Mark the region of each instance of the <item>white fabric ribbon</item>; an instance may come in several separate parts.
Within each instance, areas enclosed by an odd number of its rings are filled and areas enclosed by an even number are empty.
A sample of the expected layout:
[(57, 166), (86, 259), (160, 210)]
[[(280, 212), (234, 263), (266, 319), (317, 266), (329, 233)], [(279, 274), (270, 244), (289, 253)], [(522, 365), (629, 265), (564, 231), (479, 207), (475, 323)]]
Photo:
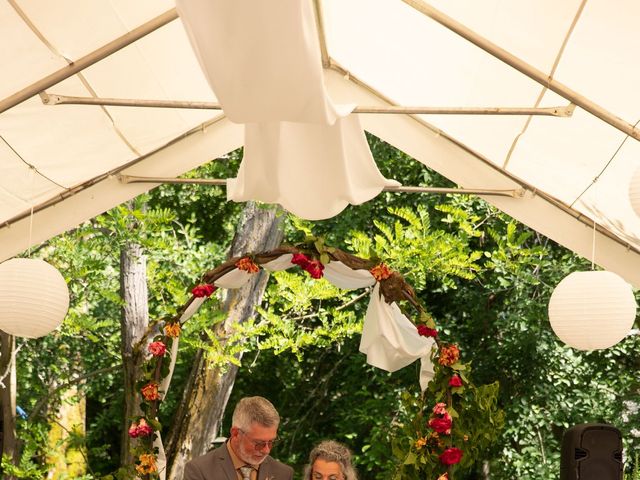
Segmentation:
[(206, 297), (195, 297), (193, 300), (185, 310), (180, 317), (179, 322), (183, 323), (193, 316), (204, 302), (206, 299)]
[(435, 342), (432, 338), (423, 337), (419, 335), (415, 326), (401, 311), (396, 303), (387, 304), (379, 290), (379, 284), (376, 284), (372, 292), (364, 323), (360, 345), (360, 351), (367, 355), (367, 363), (387, 371), (393, 372), (410, 364), (420, 358), (422, 362), (420, 381), (423, 389), (433, 376), (433, 366), (430, 358), (430, 354)]
[(368, 287), (375, 284), (376, 280), (368, 270), (361, 269), (353, 270), (339, 261), (332, 261), (324, 267), (324, 278), (337, 287), (348, 290)]
[(235, 268), (218, 278), (214, 283), (217, 287), (229, 289), (236, 289), (241, 287), (245, 284), (249, 282), (254, 274), (242, 270)]
[(278, 271), (285, 270), (292, 267), (294, 265), (290, 262), (293, 256), (292, 254), (284, 254), (269, 262), (262, 264), (263, 268), (268, 271)]

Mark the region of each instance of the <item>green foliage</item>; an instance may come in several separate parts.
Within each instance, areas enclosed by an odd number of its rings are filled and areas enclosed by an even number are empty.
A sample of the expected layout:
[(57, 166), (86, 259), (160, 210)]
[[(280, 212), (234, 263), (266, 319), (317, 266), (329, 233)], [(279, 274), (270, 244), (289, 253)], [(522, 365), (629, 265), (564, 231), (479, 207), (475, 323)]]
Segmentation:
[[(398, 462), (394, 477), (396, 479), (420, 480), (426, 478), (436, 478), (447, 472), (447, 467), (440, 462), (440, 456), (446, 448), (455, 447), (463, 451), (463, 455), (459, 463), (452, 466), (451, 473), (456, 476), (472, 469), (478, 461), (484, 458), (497, 439), (504, 422), (504, 415), (497, 405), (499, 387), (497, 382), (476, 387), (471, 381), (471, 370), (469, 365), (457, 364), (447, 367), (436, 364), (436, 374), (424, 393), (416, 395), (409, 390), (403, 394), (404, 408), (395, 429), (395, 435), (392, 441), (392, 451)], [(450, 434), (436, 432), (428, 424), (430, 418), (440, 417), (433, 412), (438, 402), (452, 418), (452, 425)], [(449, 380), (454, 372), (458, 373), (463, 381), (463, 387), (449, 387)]]

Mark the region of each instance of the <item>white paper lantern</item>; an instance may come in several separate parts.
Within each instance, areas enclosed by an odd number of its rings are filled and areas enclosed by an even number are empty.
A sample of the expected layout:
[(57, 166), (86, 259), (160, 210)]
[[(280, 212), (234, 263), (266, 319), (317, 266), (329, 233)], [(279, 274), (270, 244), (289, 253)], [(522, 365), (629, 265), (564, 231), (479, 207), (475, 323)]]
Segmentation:
[(636, 302), (630, 285), (617, 275), (607, 271), (573, 272), (560, 282), (552, 294), (549, 303), (549, 319), (553, 330), (564, 343), (579, 350), (593, 350), (611, 347), (623, 339), (630, 331), (636, 316)]
[(48, 334), (61, 324), (68, 310), (69, 302), (69, 292), (65, 280), (57, 269), (40, 259), (13, 258), (0, 264), (0, 329), (12, 335), (29, 338), (37, 338)]
[(638, 168), (633, 175), (630, 182), (629, 187), (628, 194), (630, 203), (636, 215), (640, 216), (640, 168)]

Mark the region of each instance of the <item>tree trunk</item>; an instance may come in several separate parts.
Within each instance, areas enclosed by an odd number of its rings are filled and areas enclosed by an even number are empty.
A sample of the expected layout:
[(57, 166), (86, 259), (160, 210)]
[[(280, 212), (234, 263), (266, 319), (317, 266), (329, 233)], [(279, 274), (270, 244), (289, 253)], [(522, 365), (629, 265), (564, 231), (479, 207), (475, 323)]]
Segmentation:
[[(169, 480), (182, 480), (185, 465), (191, 458), (204, 454), (212, 447), (213, 441), (217, 437), (224, 411), (234, 383), (238, 368), (232, 364), (223, 370), (210, 366), (204, 353), (200, 351), (197, 355), (172, 427), (167, 437), (166, 447)], [(281, 217), (276, 217), (276, 208), (261, 208), (251, 202), (246, 204), (244, 211), (229, 253), (229, 257), (272, 249), (279, 245), (282, 240)], [(222, 347), (236, 323), (241, 323), (254, 316), (255, 308), (261, 301), (268, 278), (268, 274), (262, 270), (251, 282), (240, 289), (226, 291), (224, 308), (227, 312), (226, 320), (215, 326), (215, 333)]]
[[(16, 380), (15, 351), (15, 340), (13, 336), (1, 331), (0, 332), (1, 351), (0, 354), (0, 377), (5, 388), (0, 388), (0, 400), (2, 407), (2, 435), (1, 439), (2, 451), (2, 455), (13, 459), (13, 463), (17, 465), (18, 457), (18, 453), (16, 433), (16, 389), (17, 385)], [(5, 479), (9, 480), (16, 478), (12, 476)]]
[(136, 387), (136, 382), (141, 374), (141, 366), (144, 359), (144, 352), (134, 350), (134, 346), (140, 341), (149, 324), (148, 307), (148, 296), (146, 276), (146, 258), (142, 252), (142, 248), (139, 244), (128, 243), (121, 252), (120, 279), (121, 297), (123, 301), (121, 316), (121, 351), (123, 363), (124, 383), (124, 421), (121, 438), (121, 466), (129, 465), (134, 461), (131, 452), (131, 439), (128, 434), (128, 430), (132, 417), (142, 414), (139, 406), (141, 402), (141, 395)]

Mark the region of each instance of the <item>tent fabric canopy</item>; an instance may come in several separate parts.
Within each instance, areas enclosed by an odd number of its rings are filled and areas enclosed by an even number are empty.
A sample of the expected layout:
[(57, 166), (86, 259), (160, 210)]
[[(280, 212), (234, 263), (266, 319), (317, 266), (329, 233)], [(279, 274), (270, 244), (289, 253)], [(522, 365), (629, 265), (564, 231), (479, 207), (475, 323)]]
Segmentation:
[[(570, 99), (553, 92), (558, 82), (577, 94), (580, 103), (571, 117), (525, 116), (359, 114), (362, 127), (465, 188), (502, 189), (525, 188), (522, 198), (484, 197), (489, 202), (525, 224), (582, 255), (620, 276), (640, 288), (640, 220), (632, 210), (627, 193), (629, 180), (640, 164), (640, 146), (633, 126), (640, 110), (640, 97), (634, 92), (640, 80), (640, 64), (634, 60), (640, 41), (635, 19), (640, 18), (640, 3), (628, 1), (613, 7), (603, 0), (525, 0), (518, 2), (487, 0), (432, 1), (428, 4), (419, 0), (320, 0), (313, 2), (319, 23), (321, 57), (327, 93), (336, 104), (466, 107), (544, 107), (569, 105)], [(243, 145), (243, 129), (219, 111), (74, 105), (45, 106), (32, 86), (58, 72), (62, 75), (81, 60), (151, 21), (175, 8), (171, 0), (113, 0), (46, 2), (34, 0), (11, 0), (0, 5), (0, 57), (4, 73), (0, 85), (0, 260), (7, 259), (154, 186), (120, 182), (118, 174), (172, 178), (229, 152)], [(44, 87), (48, 94), (90, 97), (173, 100), (216, 101), (178, 17), (65, 79)], [(424, 13), (432, 7), (468, 28), (471, 33), (514, 56), (522, 64), (547, 76), (544, 86)], [(19, 92), (27, 92), (24, 102), (12, 102)], [(600, 114), (587, 111), (594, 104)]]

